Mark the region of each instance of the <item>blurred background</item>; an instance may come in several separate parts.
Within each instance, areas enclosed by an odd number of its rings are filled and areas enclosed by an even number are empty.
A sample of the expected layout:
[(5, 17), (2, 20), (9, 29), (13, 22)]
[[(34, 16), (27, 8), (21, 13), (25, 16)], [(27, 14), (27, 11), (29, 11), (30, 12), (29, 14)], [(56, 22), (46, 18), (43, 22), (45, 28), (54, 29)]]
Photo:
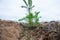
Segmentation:
[[(33, 1), (33, 5), (35, 5), (34, 9), (33, 7), (33, 12), (37, 11), (41, 11), (40, 12), (39, 16), (43, 17), (39, 19), (41, 20), (39, 21), (60, 21), (60, 0), (31, 0)], [(0, 19), (7, 20), (19, 21), (18, 20), (18, 19), (23, 17), (27, 14), (27, 10), (23, 8), (20, 7), (23, 5), (25, 5), (23, 1), (24, 0), (0, 0)]]

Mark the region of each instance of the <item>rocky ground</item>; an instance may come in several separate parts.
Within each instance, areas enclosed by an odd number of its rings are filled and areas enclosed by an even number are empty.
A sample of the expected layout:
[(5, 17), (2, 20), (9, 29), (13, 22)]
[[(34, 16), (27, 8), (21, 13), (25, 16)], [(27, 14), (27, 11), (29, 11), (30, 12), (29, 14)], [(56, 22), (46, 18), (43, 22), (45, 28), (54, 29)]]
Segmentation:
[(27, 29), (23, 29), (23, 27), (17, 22), (12, 21), (0, 20), (0, 40), (60, 40), (60, 22), (55, 21), (47, 22), (42, 22), (38, 25), (36, 29), (31, 30)]

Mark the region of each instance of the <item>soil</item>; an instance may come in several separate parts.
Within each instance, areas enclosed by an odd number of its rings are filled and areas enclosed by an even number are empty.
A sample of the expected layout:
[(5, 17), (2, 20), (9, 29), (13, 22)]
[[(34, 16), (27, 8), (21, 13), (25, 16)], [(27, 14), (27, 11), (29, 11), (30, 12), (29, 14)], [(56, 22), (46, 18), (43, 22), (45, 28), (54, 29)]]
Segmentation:
[(23, 25), (20, 25), (20, 23), (12, 21), (4, 20), (0, 20), (0, 40), (60, 40), (60, 22), (55, 21), (45, 22), (40, 22), (40, 23), (36, 28), (32, 30), (30, 29), (25, 29), (21, 26)]

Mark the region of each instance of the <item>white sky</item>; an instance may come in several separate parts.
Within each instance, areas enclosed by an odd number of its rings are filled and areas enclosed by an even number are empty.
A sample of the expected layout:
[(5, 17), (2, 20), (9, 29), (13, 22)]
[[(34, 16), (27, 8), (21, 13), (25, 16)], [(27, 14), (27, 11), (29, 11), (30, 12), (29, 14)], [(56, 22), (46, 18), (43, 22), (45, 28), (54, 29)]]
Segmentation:
[[(60, 21), (60, 0), (40, 0), (36, 1), (38, 0), (33, 0), (33, 5), (35, 5), (35, 8), (34, 6), (33, 12), (36, 11), (40, 11), (40, 16), (42, 16), (42, 18), (40, 18), (40, 21), (45, 21), (58, 20)], [(27, 11), (26, 9), (19, 7), (25, 4), (24, 3), (23, 0), (0, 0), (0, 19), (12, 20), (16, 21), (20, 18), (21, 18), (26, 15)]]

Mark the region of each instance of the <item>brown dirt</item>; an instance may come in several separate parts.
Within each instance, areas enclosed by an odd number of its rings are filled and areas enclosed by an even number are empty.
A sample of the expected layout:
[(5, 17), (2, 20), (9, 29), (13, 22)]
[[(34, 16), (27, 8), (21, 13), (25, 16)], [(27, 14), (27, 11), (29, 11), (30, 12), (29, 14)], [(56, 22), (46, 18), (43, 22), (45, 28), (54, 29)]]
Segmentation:
[(27, 39), (34, 40), (60, 40), (60, 22), (53, 21), (49, 22), (42, 22), (38, 25), (36, 29), (31, 30), (25, 29), (23, 30), (22, 26), (17, 22), (12, 21), (0, 20), (0, 40), (29, 40)]

